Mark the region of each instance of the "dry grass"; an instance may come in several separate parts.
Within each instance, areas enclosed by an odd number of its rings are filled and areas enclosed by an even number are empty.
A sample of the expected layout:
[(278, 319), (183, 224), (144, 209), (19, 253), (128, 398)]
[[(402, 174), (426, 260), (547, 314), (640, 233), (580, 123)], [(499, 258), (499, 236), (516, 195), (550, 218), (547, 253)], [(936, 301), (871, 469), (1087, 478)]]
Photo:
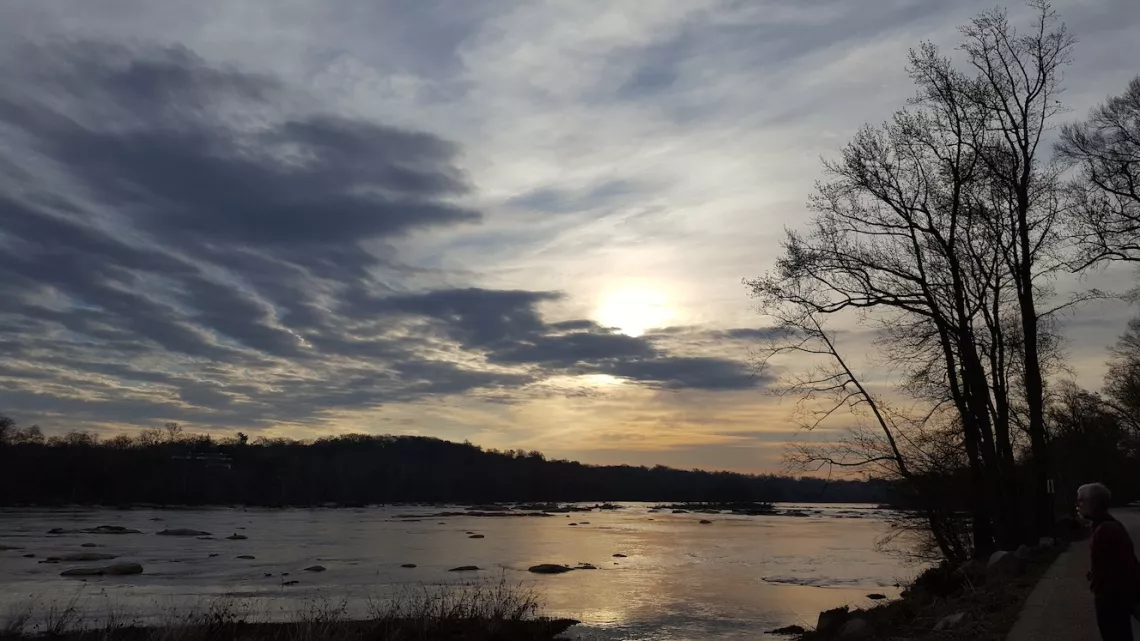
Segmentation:
[(348, 602), (316, 598), (306, 604), (289, 622), (269, 622), (267, 608), (225, 597), (201, 602), (184, 610), (170, 609), (161, 623), (148, 625), (126, 618), (109, 603), (99, 607), (98, 621), (84, 616), (79, 593), (66, 603), (45, 605), (33, 601), (10, 613), (0, 631), (0, 641), (28, 641), (34, 639), (48, 641), (356, 641), (535, 641), (553, 639), (577, 622), (539, 617), (540, 605), (534, 590), (508, 582), (504, 576), (497, 581), (421, 587), (405, 590), (389, 599), (369, 598), (367, 618), (353, 619), (348, 614)]

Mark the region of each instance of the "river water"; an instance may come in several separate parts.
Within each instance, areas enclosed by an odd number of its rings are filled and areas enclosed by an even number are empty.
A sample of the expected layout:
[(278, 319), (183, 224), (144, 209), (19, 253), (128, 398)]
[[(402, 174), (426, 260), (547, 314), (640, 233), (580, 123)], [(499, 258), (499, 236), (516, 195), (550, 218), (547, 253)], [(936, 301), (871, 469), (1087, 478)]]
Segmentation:
[[(889, 529), (884, 512), (868, 505), (778, 505), (781, 510), (801, 508), (809, 515), (734, 516), (652, 511), (649, 504), (626, 504), (623, 509), (530, 517), (432, 516), (440, 512), (464, 508), (378, 507), (355, 509), (210, 509), (206, 510), (0, 509), (0, 545), (21, 548), (0, 552), (0, 618), (35, 603), (40, 610), (54, 603), (72, 603), (95, 614), (110, 608), (143, 621), (220, 597), (249, 600), (280, 617), (316, 602), (347, 602), (350, 612), (360, 612), (366, 600), (415, 586), (501, 580), (533, 587), (542, 599), (544, 614), (581, 620), (568, 636), (575, 639), (673, 641), (765, 638), (764, 631), (790, 624), (813, 625), (818, 611), (841, 605), (866, 606), (869, 592), (897, 597), (897, 584), (918, 570), (876, 550), (875, 542)], [(105, 552), (145, 566), (144, 575), (79, 579), (59, 577), (61, 570), (101, 563), (40, 563), (45, 557), (77, 552)], [(599, 568), (556, 575), (531, 575), (526, 568), (539, 563), (594, 564)], [(52, 527), (72, 530), (111, 524), (141, 530), (142, 534), (46, 534)], [(155, 536), (164, 528), (192, 528), (211, 532), (214, 538)], [(480, 572), (450, 573), (450, 567), (476, 565)], [(318, 573), (302, 570), (317, 563), (328, 569)], [(245, 540), (225, 540), (234, 533), (249, 537)]]

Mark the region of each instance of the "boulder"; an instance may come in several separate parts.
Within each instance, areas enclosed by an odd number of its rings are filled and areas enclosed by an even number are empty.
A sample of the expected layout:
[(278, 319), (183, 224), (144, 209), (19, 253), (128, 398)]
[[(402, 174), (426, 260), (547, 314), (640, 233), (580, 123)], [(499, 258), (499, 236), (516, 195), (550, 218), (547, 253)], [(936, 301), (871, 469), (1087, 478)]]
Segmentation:
[(616, 553), (611, 556), (614, 558), (627, 558), (627, 555), (619, 553)]
[(469, 539), (481, 539), (485, 538), (485, 536), (481, 534), (473, 534), (468, 536)]
[(571, 526), (575, 526), (579, 525), (575, 522), (572, 522), (567, 525)]
[(80, 529), (79, 533), (98, 534), (141, 534), (142, 531), (122, 526), (106, 525), (101, 525), (94, 528)]
[(304, 568), (304, 571), (315, 572), (322, 572), (327, 571), (325, 567), (321, 565), (315, 565)]
[(555, 564), (539, 564), (528, 568), (529, 572), (540, 574), (559, 574), (572, 571), (574, 568), (563, 565)]
[(289, 586), (298, 584), (300, 582), (297, 580), (289, 580), (282, 582), (283, 587), (284, 586)]
[(768, 631), (768, 634), (776, 635), (793, 636), (803, 635), (807, 631), (802, 626), (796, 625), (790, 625)]
[(61, 576), (69, 577), (82, 576), (118, 576), (139, 574), (143, 573), (143, 567), (137, 563), (118, 563), (107, 566), (91, 568), (75, 568), (67, 570), (61, 573)]
[(417, 566), (416, 564), (412, 563), (406, 563), (401, 565), (402, 568), (416, 568)]
[(861, 618), (851, 618), (839, 629), (838, 639), (864, 639), (870, 637), (870, 627), (867, 621)]
[(996, 576), (1014, 576), (1020, 574), (1024, 569), (1026, 562), (1019, 558), (1012, 552), (999, 550), (993, 553), (990, 557), (987, 563), (986, 570), (987, 575)]
[(872, 593), (867, 595), (867, 598), (873, 600), (882, 600), (887, 598), (886, 596), (880, 593)]
[(103, 574), (110, 576), (122, 576), (134, 574), (143, 574), (143, 566), (138, 565), (138, 563), (113, 563), (103, 569)]
[(454, 572), (479, 571), (480, 569), (479, 567), (471, 565), (461, 566), (453, 568), (447, 571)]
[(254, 560), (256, 556), (250, 555), (239, 555), (234, 558), (245, 560)]
[(248, 536), (235, 533), (229, 536), (225, 537), (228, 540), (247, 540)]
[(846, 606), (820, 612), (817, 621), (816, 629), (818, 633), (824, 636), (832, 635), (838, 632), (848, 620), (850, 616), (849, 608)]
[(986, 563), (979, 559), (970, 559), (960, 564), (956, 571), (956, 573), (971, 579), (977, 577), (984, 575), (986, 571)]
[(712, 524), (712, 520), (702, 519), (698, 522), (701, 524)]
[(79, 547), (91, 548), (95, 547), (99, 547), (97, 544), (89, 542), (85, 543), (84, 543)]
[(169, 536), (211, 536), (211, 532), (202, 531), (189, 528), (170, 528), (157, 532), (156, 535)]
[(936, 631), (950, 630), (955, 628), (964, 620), (966, 613), (964, 612), (958, 612), (940, 618), (935, 624), (933, 629)]
[(219, 553), (211, 553), (207, 555), (209, 556), (207, 557), (215, 557), (219, 556)]
[(33, 553), (29, 553), (22, 555), (25, 558), (35, 558), (36, 555)]
[(101, 525), (93, 528), (73, 529), (53, 528), (46, 533), (50, 534), (139, 534), (141, 531), (121, 526), (105, 525)]
[(1022, 544), (1015, 550), (1014, 555), (1019, 559), (1023, 561), (1029, 561), (1033, 555), (1033, 553), (1031, 549), (1028, 545)]
[(591, 523), (587, 521), (579, 521), (579, 524), (582, 525), (588, 525)]

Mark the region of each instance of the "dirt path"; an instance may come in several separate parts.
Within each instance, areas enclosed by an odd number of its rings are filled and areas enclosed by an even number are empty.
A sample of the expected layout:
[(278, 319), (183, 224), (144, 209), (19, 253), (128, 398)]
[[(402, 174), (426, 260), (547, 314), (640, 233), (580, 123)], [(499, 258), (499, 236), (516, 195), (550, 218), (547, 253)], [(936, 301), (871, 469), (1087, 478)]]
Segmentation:
[[(1027, 599), (1019, 618), (1006, 641), (1042, 641), (1053, 640), (1076, 641), (1099, 641), (1090, 593), (1086, 577), (1089, 563), (1088, 542), (1074, 543), (1050, 568)], [(1135, 545), (1140, 542), (1140, 510), (1121, 510), (1112, 512), (1128, 528)], [(1140, 641), (1140, 624), (1133, 620), (1134, 633)]]

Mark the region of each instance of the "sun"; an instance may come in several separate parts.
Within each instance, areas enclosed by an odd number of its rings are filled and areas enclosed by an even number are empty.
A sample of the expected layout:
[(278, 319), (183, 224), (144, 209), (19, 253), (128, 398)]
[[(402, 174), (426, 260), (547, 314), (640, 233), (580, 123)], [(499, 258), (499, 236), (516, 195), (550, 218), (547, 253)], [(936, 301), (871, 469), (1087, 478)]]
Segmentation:
[(667, 298), (658, 291), (638, 288), (613, 291), (603, 296), (595, 313), (596, 320), (603, 326), (614, 328), (622, 334), (635, 337), (644, 334), (647, 330), (664, 326), (674, 317), (674, 313), (669, 307)]

